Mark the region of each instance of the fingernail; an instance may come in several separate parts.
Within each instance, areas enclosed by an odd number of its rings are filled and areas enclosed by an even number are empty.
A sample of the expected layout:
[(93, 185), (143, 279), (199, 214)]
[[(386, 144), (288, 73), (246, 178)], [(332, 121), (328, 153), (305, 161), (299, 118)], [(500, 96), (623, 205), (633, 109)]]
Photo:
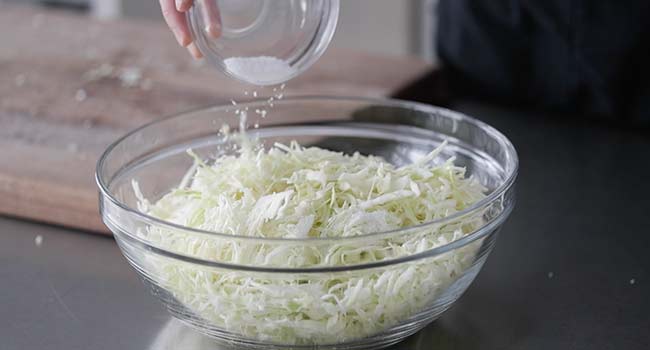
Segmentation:
[(183, 12), (187, 9), (184, 9), (185, 5), (185, 0), (176, 0), (175, 3), (177, 11), (182, 12)]
[(221, 35), (221, 29), (220, 25), (214, 24), (209, 24), (205, 26), (205, 32), (212, 37), (216, 39), (217, 38)]
[(199, 59), (203, 58), (203, 54), (201, 52), (196, 46), (194, 42), (190, 44), (187, 48), (190, 53), (195, 59)]
[(191, 43), (191, 39), (186, 35), (179, 31), (174, 31), (174, 34), (180, 46), (185, 47), (186, 47)]

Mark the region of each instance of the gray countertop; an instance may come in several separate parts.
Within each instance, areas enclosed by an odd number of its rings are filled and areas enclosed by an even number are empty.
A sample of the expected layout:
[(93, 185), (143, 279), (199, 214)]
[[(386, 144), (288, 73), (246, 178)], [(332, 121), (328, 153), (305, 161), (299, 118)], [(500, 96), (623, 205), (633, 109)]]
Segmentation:
[[(456, 305), (435, 322), (396, 347), (402, 349), (644, 349), (650, 348), (650, 253), (650, 229), (647, 218), (650, 214), (650, 132), (520, 112), (466, 103), (455, 108), (489, 122), (509, 136), (518, 150), (521, 161), (517, 207), (501, 232), (495, 249), (478, 278)], [(110, 238), (14, 219), (0, 218), (0, 349), (217, 349), (211, 341), (171, 319), (157, 301), (149, 295)], [(40, 236), (42, 240), (38, 246), (35, 239)]]

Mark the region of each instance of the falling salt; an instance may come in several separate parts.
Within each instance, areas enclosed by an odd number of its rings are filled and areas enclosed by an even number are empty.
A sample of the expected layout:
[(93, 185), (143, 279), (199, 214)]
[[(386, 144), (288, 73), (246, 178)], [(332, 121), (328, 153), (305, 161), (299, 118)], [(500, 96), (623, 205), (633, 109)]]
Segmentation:
[(142, 77), (142, 72), (140, 68), (136, 67), (126, 67), (128, 68), (123, 68), (118, 77), (121, 82), (123, 87), (133, 87), (138, 86)]
[(103, 64), (96, 68), (89, 70), (83, 74), (83, 78), (88, 82), (95, 81), (111, 77), (115, 71), (115, 67), (112, 65), (107, 63), (103, 63)]
[(246, 112), (242, 112), (240, 115), (239, 122), (239, 129), (240, 133), (242, 133), (246, 130), (247, 118), (247, 114)]
[[(240, 130), (245, 131), (247, 126), (247, 120), (248, 116), (247, 113), (250, 107), (246, 106), (241, 106), (233, 99), (231, 99), (230, 102), (235, 108), (235, 113), (239, 118), (239, 124)], [(271, 95), (266, 101), (266, 106), (273, 109), (273, 102), (283, 98), (283, 92), (286, 86), (285, 84), (281, 84), (272, 88), (273, 93)], [(267, 108), (255, 108), (253, 110), (255, 114), (259, 115), (262, 119), (266, 118), (268, 112)], [(243, 94), (247, 96), (250, 94), (255, 97), (259, 96), (257, 90), (249, 91), (244, 89)], [(256, 129), (260, 127), (259, 121), (251, 126)], [(264, 92), (264, 88), (262, 91), (262, 97)]]
[(75, 100), (78, 102), (82, 102), (87, 98), (87, 94), (85, 90), (84, 89), (80, 89), (76, 91), (75, 96)]
[(633, 285), (637, 282), (636, 281), (635, 279), (630, 279), (629, 283), (631, 284), (629, 285)]
[(267, 110), (261, 109), (257, 109), (256, 108), (255, 113), (261, 116), (261, 118), (265, 118), (267, 114)]
[(41, 246), (43, 241), (43, 237), (41, 235), (37, 235), (34, 240), (35, 245), (39, 247)]
[(552, 279), (554, 276), (554, 272), (548, 272), (547, 276), (548, 276), (549, 279)]
[[(286, 80), (295, 74), (296, 70), (285, 61), (275, 57), (265, 56), (257, 57), (232, 57), (224, 60), (226, 68), (229, 72), (241, 79), (254, 84), (264, 85)], [(256, 96), (255, 90), (252, 95)]]

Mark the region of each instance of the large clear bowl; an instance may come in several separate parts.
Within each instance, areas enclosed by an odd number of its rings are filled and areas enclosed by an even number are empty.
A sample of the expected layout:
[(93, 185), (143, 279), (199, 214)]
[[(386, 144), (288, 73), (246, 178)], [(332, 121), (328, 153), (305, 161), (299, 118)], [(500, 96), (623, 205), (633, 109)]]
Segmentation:
[[(185, 152), (189, 148), (206, 160), (233, 151), (219, 130), (227, 123), (235, 131), (240, 123), (234, 110), (265, 108), (266, 100), (237, 105), (207, 108), (159, 120), (133, 131), (109, 147), (98, 163), (97, 180), (100, 190), (100, 209), (103, 220), (113, 233), (124, 255), (151, 291), (177, 319), (227, 344), (255, 348), (300, 349), (304, 348), (375, 349), (393, 344), (414, 333), (437, 318), (455, 302), (474, 280), (494, 245), (499, 229), (513, 208), (515, 200), (514, 187), (518, 163), (514, 147), (500, 132), (476, 119), (445, 109), (397, 100), (356, 98), (297, 97), (278, 101), (265, 119), (248, 121), (261, 126), (247, 131), (265, 145), (295, 140), (304, 145), (314, 145), (348, 153), (357, 152), (378, 155), (395, 164), (405, 164), (429, 152), (446, 139), (448, 144), (440, 159), (452, 156), (489, 190), (487, 197), (462, 211), (440, 220), (389, 232), (377, 232), (355, 237), (319, 239), (279, 239), (238, 236), (197, 230), (158, 220), (139, 211), (131, 181), (137, 181), (144, 197), (154, 201), (176, 186), (194, 161)], [(192, 242), (209, 242), (213, 247), (227, 246), (236, 251), (256, 251), (282, 246), (306, 253), (343, 251), (347, 256), (343, 265), (293, 268), (280, 259), (269, 263), (234, 263), (230, 260), (211, 259), (200, 253), (188, 254)], [(376, 245), (398, 249), (415, 236), (436, 235), (454, 225), (471, 225), (471, 232), (459, 239), (393, 259), (381, 259), (365, 264), (355, 263), (355, 256)], [(324, 310), (306, 315), (299, 305), (322, 305)], [(158, 240), (161, 232), (174, 236), (178, 244), (167, 245)], [(271, 306), (285, 305), (283, 310), (271, 310)]]

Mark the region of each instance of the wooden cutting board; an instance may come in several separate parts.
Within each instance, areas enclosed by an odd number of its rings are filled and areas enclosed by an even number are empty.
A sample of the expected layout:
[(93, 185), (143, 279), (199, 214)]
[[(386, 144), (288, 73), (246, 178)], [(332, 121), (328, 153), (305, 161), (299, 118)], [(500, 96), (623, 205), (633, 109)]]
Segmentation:
[[(226, 103), (231, 99), (243, 98), (243, 91), (251, 88), (228, 79), (203, 63), (194, 61), (175, 42), (170, 32), (160, 22), (132, 21), (126, 20), (103, 22), (86, 17), (51, 10), (45, 11), (30, 7), (0, 4), (0, 214), (19, 217), (97, 232), (107, 232), (98, 215), (97, 192), (94, 180), (95, 163), (106, 146), (130, 129), (159, 117), (206, 105)], [(372, 96), (387, 96), (428, 72), (432, 67), (418, 59), (386, 57), (364, 53), (330, 49), (311, 70), (288, 84), (286, 94), (322, 94)]]

